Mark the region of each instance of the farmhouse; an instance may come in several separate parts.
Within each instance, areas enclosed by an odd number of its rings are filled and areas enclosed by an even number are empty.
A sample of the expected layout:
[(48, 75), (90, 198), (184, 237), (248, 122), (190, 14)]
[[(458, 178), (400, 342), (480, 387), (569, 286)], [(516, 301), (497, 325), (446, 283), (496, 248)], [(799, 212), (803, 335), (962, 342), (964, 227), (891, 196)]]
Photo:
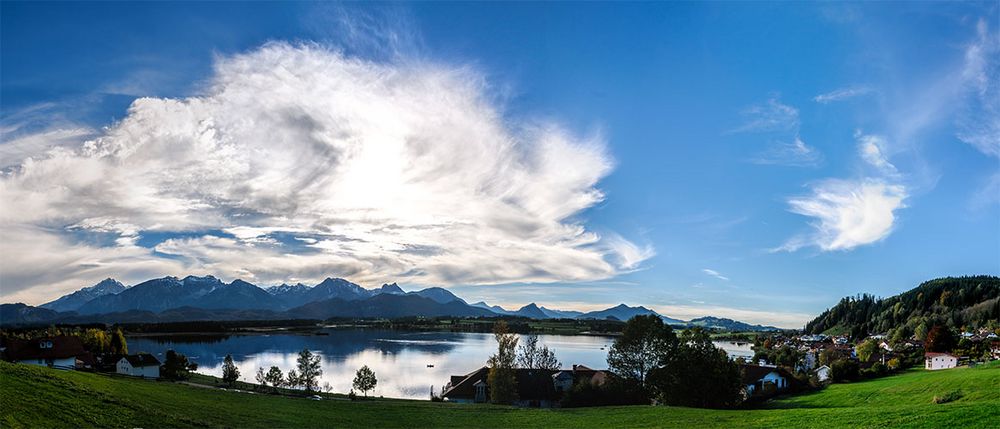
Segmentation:
[(82, 341), (76, 336), (55, 336), (29, 340), (10, 339), (5, 345), (4, 356), (9, 361), (21, 363), (46, 366), (61, 369), (76, 369), (91, 365), (93, 361), (91, 354), (85, 350)]
[[(564, 393), (577, 383), (587, 383), (598, 385), (605, 383), (609, 376), (606, 371), (592, 369), (582, 365), (573, 365), (572, 369), (560, 370), (525, 369), (514, 369), (518, 395), (518, 400), (513, 405), (524, 407), (540, 407), (545, 408), (557, 406)], [(488, 378), (489, 368), (484, 367), (465, 375), (452, 376), (450, 382), (443, 388), (442, 397), (451, 402), (464, 403), (484, 403), (490, 400)]]
[(948, 369), (957, 367), (958, 357), (947, 353), (925, 353), (925, 368), (928, 370)]
[(117, 373), (120, 374), (146, 378), (159, 378), (160, 362), (152, 355), (144, 353), (128, 355), (121, 358), (118, 362), (116, 366)]
[(742, 365), (741, 367), (743, 390), (746, 398), (757, 397), (767, 397), (777, 393), (785, 391), (790, 388), (793, 377), (781, 368), (771, 366), (749, 365)]

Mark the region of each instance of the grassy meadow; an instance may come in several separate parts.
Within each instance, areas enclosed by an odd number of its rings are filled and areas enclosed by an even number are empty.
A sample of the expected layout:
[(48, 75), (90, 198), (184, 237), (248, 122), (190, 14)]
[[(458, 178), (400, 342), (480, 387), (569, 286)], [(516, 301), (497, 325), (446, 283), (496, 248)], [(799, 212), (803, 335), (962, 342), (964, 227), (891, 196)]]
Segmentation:
[[(965, 368), (933, 372), (915, 369), (896, 376), (848, 384), (835, 384), (819, 392), (774, 400), (757, 409), (721, 410), (644, 406), (573, 409), (524, 409), (485, 405), (467, 405), (405, 400), (372, 400), (352, 402), (339, 397), (318, 401), (301, 398), (221, 390), (160, 381), (146, 381), (0, 362), (0, 426), (7, 428), (34, 427), (250, 427), (273, 428), (298, 427), (568, 427), (654, 427), (721, 428), (765, 427), (825, 428), (844, 427), (873, 428), (890, 427), (913, 428), (995, 428), (1000, 419), (1000, 366)], [(933, 398), (951, 394), (959, 398), (948, 403), (936, 404)]]

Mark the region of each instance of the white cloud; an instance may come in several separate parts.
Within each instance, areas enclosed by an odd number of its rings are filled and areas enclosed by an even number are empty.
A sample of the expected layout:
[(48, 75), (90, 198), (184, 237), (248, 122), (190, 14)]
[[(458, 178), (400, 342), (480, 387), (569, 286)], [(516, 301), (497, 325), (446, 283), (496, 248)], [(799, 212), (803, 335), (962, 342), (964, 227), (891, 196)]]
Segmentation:
[(887, 143), (884, 137), (876, 135), (864, 135), (859, 132), (855, 134), (858, 141), (858, 148), (861, 158), (868, 164), (874, 167), (880, 172), (888, 176), (893, 176), (897, 175), (897, 169), (888, 159), (885, 153)]
[(89, 137), (97, 133), (88, 127), (74, 127), (70, 128), (55, 128), (33, 133), (13, 137), (5, 133), (0, 144), (0, 170), (22, 163), (26, 157), (43, 155), (47, 151), (64, 146), (77, 145)]
[(1000, 32), (990, 32), (985, 20), (980, 19), (977, 25), (977, 38), (965, 49), (965, 59), (961, 74), (966, 93), (965, 102), (958, 119), (959, 130), (958, 138), (989, 156), (1000, 157)]
[(774, 141), (764, 150), (749, 160), (752, 163), (764, 165), (779, 165), (801, 167), (817, 166), (822, 160), (822, 154), (816, 149), (806, 144), (799, 136), (800, 124), (798, 109), (789, 105), (784, 104), (776, 97), (772, 97), (762, 104), (758, 104), (745, 109), (740, 113), (745, 119), (744, 124), (731, 131), (735, 133), (765, 133), (777, 135), (791, 139), (791, 142)]
[(791, 143), (774, 143), (766, 150), (757, 155), (751, 162), (764, 165), (779, 165), (803, 167), (817, 166), (822, 160), (822, 156), (818, 150), (808, 145), (797, 136)]
[(830, 179), (812, 186), (812, 195), (790, 199), (789, 203), (791, 212), (816, 219), (812, 225), (815, 231), (809, 235), (795, 237), (779, 249), (793, 251), (805, 246), (813, 245), (825, 251), (846, 250), (880, 241), (889, 235), (893, 228), (895, 220), (895, 210), (905, 207), (904, 201), (907, 196), (904, 186), (887, 183), (879, 179), (846, 180)]
[(744, 124), (731, 131), (733, 132), (766, 132), (789, 131), (797, 131), (799, 126), (799, 111), (794, 107), (781, 103), (777, 97), (772, 97), (765, 103), (752, 106), (746, 109), (741, 113), (745, 120)]
[(793, 197), (788, 200), (789, 210), (794, 213), (813, 218), (812, 233), (796, 235), (772, 251), (794, 251), (807, 246), (814, 246), (824, 251), (847, 250), (882, 240), (892, 232), (896, 219), (895, 211), (905, 207), (908, 190), (901, 182), (902, 177), (884, 152), (887, 145), (886, 138), (876, 135), (865, 135), (859, 131), (855, 133), (859, 157), (869, 168), (865, 177), (856, 179), (828, 179), (811, 184), (811, 195)]
[(704, 268), (706, 269), (702, 269), (702, 272), (708, 275), (716, 278), (722, 280), (727, 281), (731, 280), (729, 278), (712, 269)]
[[(484, 77), (470, 69), (423, 62), (374, 63), (347, 57), (319, 46), (273, 43), (251, 52), (217, 60), (214, 77), (202, 95), (180, 99), (139, 98), (130, 106), (127, 116), (81, 146), (32, 155), (0, 177), (5, 255), (16, 249), (34, 262), (30, 267), (6, 257), (0, 262), (5, 294), (50, 299), (51, 276), (34, 277), (29, 271), (58, 267), (61, 278), (74, 279), (79, 287), (108, 275), (129, 277), (130, 267), (154, 268), (160, 275), (197, 271), (264, 282), (317, 280), (333, 274), (375, 284), (386, 281), (444, 285), (601, 280), (635, 268), (655, 253), (650, 246), (640, 247), (612, 233), (604, 237), (587, 229), (577, 215), (605, 198), (596, 185), (613, 167), (600, 136), (577, 136), (549, 122), (511, 122), (489, 95)], [(156, 252), (134, 246), (135, 237), (154, 232), (187, 234), (156, 245)], [(101, 274), (63, 256), (67, 243), (81, 255), (100, 257)], [(126, 239), (111, 247), (74, 240), (74, 234), (84, 232)], [(307, 239), (284, 245), (275, 235), (283, 233)]]
[(831, 102), (840, 101), (868, 94), (873, 92), (872, 88), (865, 86), (852, 86), (850, 87), (842, 88), (826, 93), (815, 96), (814, 101), (823, 104), (827, 104)]

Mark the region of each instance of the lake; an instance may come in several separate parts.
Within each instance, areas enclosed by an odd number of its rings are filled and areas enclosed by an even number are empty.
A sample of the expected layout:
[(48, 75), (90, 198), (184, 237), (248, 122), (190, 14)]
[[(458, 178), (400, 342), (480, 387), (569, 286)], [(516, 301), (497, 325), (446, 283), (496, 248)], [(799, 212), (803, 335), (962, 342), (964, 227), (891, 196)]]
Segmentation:
[[(258, 367), (278, 366), (284, 373), (295, 367), (298, 352), (305, 347), (322, 356), (323, 375), (319, 385), (329, 382), (335, 392), (344, 393), (349, 392), (356, 370), (363, 365), (369, 366), (376, 374), (379, 382), (373, 395), (397, 398), (428, 399), (432, 386), (438, 394), (451, 375), (465, 374), (484, 366), (488, 357), (497, 350), (495, 341), (491, 333), (427, 332), (363, 329), (322, 329), (323, 335), (280, 333), (247, 335), (127, 337), (130, 353), (147, 352), (154, 354), (162, 361), (167, 350), (174, 349), (199, 365), (197, 372), (221, 377), (223, 358), (231, 353), (244, 381), (253, 382)], [(552, 349), (565, 368), (579, 363), (598, 370), (606, 368), (607, 349), (613, 343), (614, 337), (580, 335), (539, 335), (539, 342)], [(715, 342), (732, 356), (752, 356), (749, 343)]]

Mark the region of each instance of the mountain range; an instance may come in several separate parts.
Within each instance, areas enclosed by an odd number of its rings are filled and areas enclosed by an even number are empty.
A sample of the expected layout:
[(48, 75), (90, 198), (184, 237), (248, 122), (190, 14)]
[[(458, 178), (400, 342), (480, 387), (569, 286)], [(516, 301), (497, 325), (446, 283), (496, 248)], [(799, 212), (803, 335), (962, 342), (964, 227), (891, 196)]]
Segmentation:
[(692, 325), (724, 329), (759, 330), (777, 330), (777, 328), (748, 324), (727, 319), (708, 317), (689, 322), (661, 315), (642, 306), (632, 307), (622, 304), (604, 310), (587, 312), (550, 309), (531, 303), (516, 310), (509, 310), (480, 301), (471, 305), (445, 288), (435, 287), (407, 292), (394, 283), (369, 290), (342, 278), (328, 278), (313, 286), (284, 284), (263, 288), (239, 279), (226, 283), (215, 277), (209, 276), (166, 277), (148, 280), (130, 287), (110, 278), (36, 307), (19, 304), (0, 304), (0, 323), (8, 325), (59, 323), (218, 320), (438, 317), (442, 316), (475, 317), (513, 316), (535, 319), (592, 319), (625, 321), (637, 315), (654, 315), (673, 325)]

